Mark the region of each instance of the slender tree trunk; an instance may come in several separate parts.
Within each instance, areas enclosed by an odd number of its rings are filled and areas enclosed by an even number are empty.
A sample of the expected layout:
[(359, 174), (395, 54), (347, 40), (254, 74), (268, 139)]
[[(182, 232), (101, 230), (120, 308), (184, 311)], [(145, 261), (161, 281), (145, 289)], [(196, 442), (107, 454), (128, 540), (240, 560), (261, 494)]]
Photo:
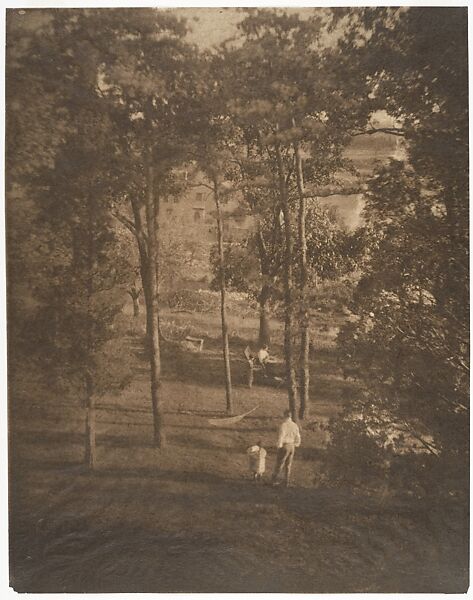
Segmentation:
[(133, 297), (132, 295), (133, 307), (133, 315), (135, 318), (139, 317), (140, 311), (140, 309), (139, 296), (134, 295)]
[(151, 344), (152, 333), (152, 327), (154, 304), (155, 304), (152, 300), (152, 296), (151, 287), (149, 283), (149, 268), (148, 261), (146, 261), (145, 268), (146, 269), (142, 277), (143, 287), (143, 291), (145, 302), (146, 324), (146, 347), (149, 348)]
[(267, 303), (269, 296), (269, 288), (265, 283), (262, 287), (259, 297), (260, 314), (259, 327), (259, 337), (258, 341), (260, 346), (270, 345), (271, 337), (269, 319), (267, 311)]
[[(244, 196), (252, 212), (255, 213), (257, 230), (255, 236), (256, 244), (259, 256), (260, 267), (260, 271), (263, 278), (268, 277), (270, 269), (270, 260), (261, 228), (260, 217), (257, 212), (255, 199)], [(271, 289), (267, 284), (263, 284), (261, 288), (258, 301), (260, 309), (259, 314), (260, 317), (259, 328), (258, 342), (260, 346), (269, 345), (271, 340), (270, 327), (267, 311), (267, 302), (270, 297)], [(247, 157), (250, 158), (250, 150), (247, 146)], [(244, 176), (244, 171), (242, 168), (242, 175)]]
[(299, 199), (298, 216), (298, 231), (300, 251), (300, 274), (299, 287), (300, 309), (301, 334), (299, 368), (299, 379), (300, 397), (299, 418), (302, 419), (309, 415), (310, 405), (309, 389), (310, 381), (309, 355), (310, 347), (310, 322), (307, 293), (307, 279), (308, 281), (306, 226), (305, 222), (306, 214), (306, 199), (304, 195), (304, 183), (302, 161), (299, 144), (294, 145), (295, 150), (297, 186)]
[[(258, 341), (260, 346), (267, 345), (269, 346), (270, 342), (270, 328), (267, 310), (267, 303), (271, 294), (271, 289), (269, 285), (263, 282), (258, 299), (260, 308), (260, 315), (259, 334)], [(268, 278), (270, 269), (269, 265), (270, 261), (261, 228), (260, 220), (258, 215), (256, 218), (257, 225), (256, 240), (259, 257), (260, 267), (260, 271), (263, 278)], [(254, 210), (254, 206), (250, 205)]]
[(150, 346), (153, 313), (153, 309), (151, 305), (151, 298), (149, 276), (150, 269), (149, 264), (149, 256), (148, 247), (142, 217), (140, 204), (137, 199), (132, 199), (131, 203), (134, 219), (134, 233), (138, 248), (140, 260), (139, 266), (143, 292), (145, 302), (146, 322), (146, 335), (147, 345)]
[[(85, 372), (86, 408), (85, 437), (85, 464), (91, 471), (96, 467), (96, 417), (93, 376), (87, 365)], [(87, 218), (88, 222), (87, 251), (86, 259), (87, 269), (87, 281), (86, 285), (87, 299), (87, 314), (88, 314), (86, 338), (87, 350), (87, 357), (90, 362), (92, 352), (92, 337), (90, 317), (91, 313), (91, 303), (93, 291), (93, 271), (95, 252), (95, 247), (93, 230), (94, 226), (92, 199), (91, 201), (90, 195), (87, 200)]]
[(159, 238), (159, 231), (160, 227), (159, 222), (159, 211), (160, 203), (159, 196), (155, 196), (155, 227), (157, 239), (156, 244), (155, 272), (156, 282), (156, 294), (155, 298), (156, 316), (158, 327), (158, 333), (160, 341), (164, 338), (161, 333), (160, 308), (160, 292), (159, 288), (160, 280), (160, 261)]
[(161, 374), (159, 328), (158, 318), (156, 273), (157, 257), (156, 210), (154, 194), (154, 167), (148, 164), (147, 173), (146, 213), (148, 246), (148, 271), (147, 275), (148, 295), (147, 315), (150, 331), (148, 348), (149, 352), (152, 408), (153, 413), (154, 443), (156, 447), (161, 448), (165, 446), (165, 438), (163, 418), (163, 404), (160, 396)]
[(133, 315), (136, 319), (139, 316), (140, 312), (140, 303), (139, 298), (142, 290), (138, 290), (134, 285), (128, 292), (132, 300), (133, 306)]
[(93, 393), (93, 387), (92, 376), (87, 372), (86, 377), (86, 422), (85, 449), (85, 465), (92, 471), (96, 465), (96, 418), (95, 397)]
[(219, 279), (221, 299), (221, 316), (222, 338), (225, 377), (226, 395), (226, 409), (228, 414), (233, 414), (232, 387), (229, 349), (227, 315), (226, 312), (226, 291), (224, 261), (223, 228), (221, 209), (218, 186), (218, 182), (214, 179), (214, 196), (217, 218), (217, 235), (219, 262)]
[(297, 409), (297, 384), (293, 358), (293, 350), (292, 343), (294, 319), (293, 276), (292, 264), (293, 258), (293, 248), (289, 202), (288, 193), (282, 156), (280, 146), (276, 145), (276, 154), (278, 169), (279, 192), (284, 219), (284, 234), (285, 238), (284, 251), (284, 284), (285, 318), (284, 349), (285, 356), (287, 385), (289, 406), (294, 420), (298, 420)]

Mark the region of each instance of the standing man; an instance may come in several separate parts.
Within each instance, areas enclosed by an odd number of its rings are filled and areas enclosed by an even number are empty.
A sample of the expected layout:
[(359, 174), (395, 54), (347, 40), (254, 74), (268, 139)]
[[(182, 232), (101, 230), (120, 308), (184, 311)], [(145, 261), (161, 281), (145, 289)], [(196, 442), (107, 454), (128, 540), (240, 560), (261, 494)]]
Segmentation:
[(289, 485), (290, 474), (295, 448), (300, 446), (301, 442), (301, 438), (299, 428), (297, 424), (292, 420), (290, 409), (284, 412), (284, 420), (279, 429), (278, 446), (275, 470), (272, 479), (274, 485), (283, 470), (284, 471), (285, 481), (285, 486)]

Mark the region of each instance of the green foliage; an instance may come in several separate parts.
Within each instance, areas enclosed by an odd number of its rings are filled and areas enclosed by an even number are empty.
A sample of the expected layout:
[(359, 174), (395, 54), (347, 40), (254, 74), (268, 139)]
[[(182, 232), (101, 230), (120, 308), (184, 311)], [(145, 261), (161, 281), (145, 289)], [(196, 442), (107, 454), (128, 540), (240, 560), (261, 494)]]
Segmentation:
[[(317, 285), (322, 282), (338, 280), (352, 273), (359, 268), (364, 256), (365, 231), (361, 230), (350, 232), (345, 229), (335, 211), (322, 205), (314, 200), (306, 213), (306, 234), (309, 280), (309, 288), (316, 301), (317, 295)], [(260, 230), (241, 243), (226, 244), (224, 265), (226, 283), (229, 289), (247, 293), (252, 298), (257, 300), (264, 284), (268, 291), (268, 299), (278, 303), (282, 297), (282, 282), (284, 266), (284, 256), (283, 247), (279, 244), (271, 245), (272, 240), (279, 240), (279, 223), (269, 218), (264, 220), (260, 219)], [(261, 259), (258, 250), (258, 235), (263, 237), (266, 246), (272, 248), (268, 270), (271, 274), (265, 274), (261, 266)], [(215, 245), (211, 251), (210, 259), (214, 278), (211, 284), (214, 290), (218, 288), (219, 263)], [(299, 269), (298, 256), (300, 251), (297, 241), (295, 247), (293, 268), (297, 278)], [(293, 234), (297, 237), (297, 228), (293, 221)]]
[(179, 239), (172, 231), (160, 235), (159, 244), (159, 253), (160, 269), (159, 286), (160, 294), (165, 294), (178, 287), (188, 280), (195, 280), (196, 273), (207, 273), (206, 248), (197, 242)]
[(356, 275), (334, 279), (321, 282), (318, 286), (309, 296), (310, 305), (313, 309), (320, 310), (324, 312), (341, 312), (346, 313), (353, 300), (353, 292), (356, 285)]
[[(180, 311), (194, 313), (216, 313), (220, 308), (220, 296), (218, 292), (205, 289), (193, 290), (187, 289), (183, 289), (178, 291), (168, 293), (164, 295), (163, 299), (173, 311), (179, 312)], [(229, 312), (238, 314), (242, 316), (246, 316), (256, 309), (253, 304), (249, 304), (244, 294), (239, 294), (235, 292), (228, 293), (227, 303)]]
[[(306, 213), (306, 236), (309, 276), (314, 282), (317, 278), (322, 281), (333, 280), (349, 274), (357, 269), (364, 253), (362, 231), (349, 232), (344, 227), (335, 211), (314, 201)], [(299, 251), (297, 243), (296, 244), (296, 256)]]
[[(361, 270), (351, 308), (355, 316), (340, 334), (340, 346), (346, 373), (357, 378), (364, 392), (352, 401), (343, 417), (331, 426), (332, 480), (382, 479), (389, 464), (402, 457), (409, 474), (425, 469), (455, 488), (447, 473), (455, 472), (459, 481), (467, 457), (469, 308), (467, 19), (464, 8), (386, 8), (334, 11), (331, 44), (324, 46), (329, 31), (320, 14), (306, 20), (282, 10), (248, 9), (239, 27), (239, 39), (224, 44), (216, 53), (201, 56), (185, 41), (186, 25), (170, 14), (152, 9), (67, 10), (40, 12), (34, 26), (10, 12), (7, 25), (7, 139), (9, 255), (9, 318), (14, 360), (37, 358), (47, 370), (78, 380), (93, 377), (97, 390), (103, 390), (118, 378), (104, 375), (119, 350), (111, 346), (127, 283), (136, 276), (139, 253), (141, 273), (157, 256), (150, 256), (143, 213), (146, 190), (153, 189), (156, 210), (160, 199), (180, 192), (181, 184), (174, 169), (186, 161), (196, 161), (218, 189), (222, 202), (237, 190), (243, 195), (241, 213), (254, 215), (256, 232), (242, 244), (226, 245), (224, 254), (225, 284), (260, 301), (280, 301), (285, 281), (288, 324), (299, 299), (293, 287), (300, 278), (301, 245), (296, 231), (298, 189), (294, 166), (300, 151), (305, 185), (309, 192), (306, 229), (309, 284), (333, 282)], [(355, 170), (343, 154), (353, 134), (361, 134), (377, 110), (384, 110), (394, 120), (390, 132), (403, 137), (402, 158), (377, 170), (366, 195), (365, 226), (356, 232), (346, 232), (331, 212), (313, 202), (319, 191), (353, 179)], [(163, 290), (192, 262), (188, 248), (175, 241), (161, 242)], [(136, 234), (139, 252), (127, 258), (127, 243), (116, 228), (115, 216)], [(196, 298), (185, 294), (172, 305), (196, 308)], [(284, 239), (281, 209), (291, 224)], [(147, 164), (155, 166), (153, 182), (145, 178)], [(214, 251), (211, 258), (214, 274), (220, 266)], [(210, 296), (197, 305), (203, 310), (211, 304)]]
[(327, 427), (331, 437), (326, 449), (325, 459), (316, 477), (316, 483), (337, 487), (348, 487), (354, 490), (361, 490), (378, 489), (389, 472), (388, 461), (393, 453), (380, 445), (379, 437), (371, 434), (362, 418), (346, 418), (342, 416), (332, 420)]
[[(390, 445), (397, 456), (404, 454), (402, 471), (416, 481), (425, 483), (423, 493), (435, 486), (435, 493), (464, 493), (467, 473), (469, 427), (468, 420), (469, 401), (468, 254), (466, 164), (466, 87), (463, 82), (466, 63), (466, 22), (461, 11), (410, 9), (402, 12), (387, 28), (384, 13), (369, 13), (377, 18), (374, 33), (366, 43), (366, 53), (378, 99), (401, 123), (405, 130), (406, 161), (395, 161), (378, 171), (370, 183), (365, 211), (370, 252), (351, 307), (358, 319), (346, 325), (339, 338), (347, 373), (358, 378), (366, 393), (353, 401), (342, 420), (332, 427), (334, 444), (343, 449), (353, 433), (353, 420), (363, 414), (360, 435), (375, 442), (379, 456), (386, 452), (386, 431), (395, 435)], [(450, 44), (452, 26), (458, 32), (457, 45), (454, 52)], [(352, 460), (345, 453), (346, 473), (354, 471)], [(432, 41), (432, 26), (437, 30), (436, 43)], [(360, 44), (359, 54), (364, 55), (364, 45)], [(405, 87), (405, 81), (412, 81), (412, 88)], [(403, 72), (402, 85), (399, 77), (399, 67)], [(429, 456), (419, 457), (420, 451)]]
[[(256, 298), (260, 291), (263, 279), (260, 272), (258, 258), (251, 240), (241, 243), (226, 243), (224, 250), (224, 271), (226, 287), (229, 289), (246, 293), (250, 296)], [(210, 260), (211, 267), (214, 277), (210, 284), (212, 289), (219, 290), (219, 280), (220, 266), (217, 245), (211, 247)]]

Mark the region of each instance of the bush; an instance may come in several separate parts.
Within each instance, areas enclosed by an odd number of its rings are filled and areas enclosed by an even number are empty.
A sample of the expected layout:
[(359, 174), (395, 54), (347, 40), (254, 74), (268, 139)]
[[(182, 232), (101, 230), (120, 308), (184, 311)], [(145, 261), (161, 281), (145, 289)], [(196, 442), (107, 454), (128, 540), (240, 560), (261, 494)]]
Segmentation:
[[(169, 293), (161, 299), (166, 302), (171, 310), (178, 311), (205, 313), (219, 312), (220, 308), (220, 292), (203, 289), (195, 290), (185, 289)], [(257, 308), (254, 302), (249, 301), (247, 294), (243, 293), (227, 291), (227, 298), (226, 303), (228, 312), (244, 316), (253, 315)]]
[(342, 487), (347, 486), (355, 489), (379, 489), (383, 484), (388, 474), (388, 465), (393, 455), (392, 451), (382, 446), (374, 435), (370, 435), (361, 419), (351, 419), (346, 416), (331, 419), (326, 427), (330, 439), (326, 451), (326, 459), (321, 466), (317, 478), (318, 482), (335, 487)]
[(166, 300), (169, 307), (174, 310), (177, 310), (193, 312), (212, 312), (218, 310), (219, 304), (219, 293), (208, 290), (194, 290), (184, 289), (167, 294)]
[(351, 304), (353, 296), (354, 283), (351, 279), (345, 278), (337, 280), (322, 282), (312, 294), (310, 300), (312, 309), (321, 309), (342, 312)]
[(355, 414), (347, 409), (342, 415), (332, 419), (325, 428), (329, 436), (325, 459), (320, 466), (316, 479), (317, 483), (333, 487), (350, 487), (354, 490), (377, 492), (382, 491), (397, 495), (407, 495), (417, 498), (427, 498), (434, 495), (435, 499), (456, 497), (465, 500), (468, 491), (467, 478), (468, 456), (451, 453), (436, 454), (417, 443), (416, 439), (381, 424), (377, 427), (373, 426), (372, 416)]
[(119, 335), (106, 342), (95, 356), (96, 364), (94, 383), (97, 395), (101, 395), (110, 392), (117, 392), (123, 389), (130, 384), (133, 378), (133, 352), (128, 341)]

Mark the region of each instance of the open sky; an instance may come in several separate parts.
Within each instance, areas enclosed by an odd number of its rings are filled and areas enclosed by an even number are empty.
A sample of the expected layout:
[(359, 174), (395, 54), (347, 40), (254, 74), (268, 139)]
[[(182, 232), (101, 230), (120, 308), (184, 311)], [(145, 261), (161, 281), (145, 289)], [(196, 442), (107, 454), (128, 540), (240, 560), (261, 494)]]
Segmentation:
[(236, 8), (178, 8), (173, 11), (187, 19), (192, 30), (192, 32), (189, 37), (194, 42), (202, 46), (209, 47), (220, 43), (226, 39), (234, 35), (236, 31), (236, 24), (241, 20), (242, 16)]
[[(235, 8), (176, 8), (174, 12), (188, 19), (193, 32), (189, 36), (192, 41), (204, 47), (211, 47), (233, 36), (236, 32), (236, 25), (243, 17), (241, 9)], [(310, 8), (285, 8), (286, 11), (292, 13), (298, 13), (302, 16), (308, 16), (318, 9)]]

